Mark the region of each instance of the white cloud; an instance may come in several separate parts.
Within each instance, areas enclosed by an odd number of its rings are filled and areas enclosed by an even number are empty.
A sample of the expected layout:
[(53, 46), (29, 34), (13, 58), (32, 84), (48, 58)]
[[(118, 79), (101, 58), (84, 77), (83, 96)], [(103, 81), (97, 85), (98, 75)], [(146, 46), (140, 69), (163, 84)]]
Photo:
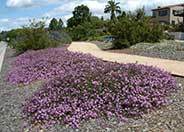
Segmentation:
[(124, 8), (122, 9), (129, 10), (134, 10), (138, 8), (140, 8), (144, 6), (146, 7), (144, 8), (150, 8), (148, 9), (155, 8), (158, 6), (166, 6), (172, 4), (178, 4), (184, 2), (183, 0), (152, 0), (154, 1), (146, 0), (128, 0), (124, 2), (122, 6)]
[[(71, 0), (65, 1), (67, 0), (63, 0), (61, 4), (61, 0), (60, 1), (59, 6), (48, 12), (44, 14), (44, 16), (53, 17), (65, 17), (70, 15), (71, 17), (72, 12), (76, 6), (83, 4), (88, 6), (90, 10), (93, 14), (94, 15), (99, 16), (103, 16), (107, 17), (108, 16), (104, 14), (104, 10), (106, 3), (107, 5), (107, 0)], [(172, 4), (175, 4), (183, 2), (183, 0), (174, 0), (176, 1), (170, 0), (156, 0), (152, 1), (148, 0), (116, 0), (116, 2), (120, 2), (120, 7), (121, 5), (122, 10), (129, 11), (129, 10), (132, 11), (136, 10), (138, 8), (142, 8), (144, 5), (148, 14), (150, 14), (152, 8), (156, 8), (158, 6), (164, 6)], [(57, 0), (58, 3), (59, 0)]]
[(5, 18), (1, 19), (0, 18), (0, 23), (4, 23), (9, 22), (9, 19)]
[(45, 17), (45, 19), (41, 18), (27, 17), (18, 17), (20, 18), (12, 19), (8, 19), (6, 18), (0, 19), (1, 26), (0, 27), (0, 31), (3, 31), (12, 29), (17, 28), (22, 28), (20, 27), (25, 26), (29, 24), (31, 19), (32, 20), (34, 19), (36, 21), (43, 21), (41, 20), (45, 21), (46, 25), (48, 25), (50, 21), (50, 19), (46, 19)]
[[(55, 5), (54, 8), (49, 11), (44, 13), (41, 17), (46, 17), (50, 18), (45, 22), (48, 24), (50, 20), (54, 17), (58, 18), (62, 18), (65, 23), (69, 17), (70, 18), (72, 16), (72, 12), (76, 6), (83, 4), (88, 6), (93, 14), (93, 15), (100, 16), (98, 17), (103, 16), (107, 19), (108, 15), (105, 15), (104, 12), (105, 5), (107, 4), (107, 0), (7, 0), (6, 5), (9, 7), (16, 7), (18, 8), (36, 6), (49, 5), (53, 4)], [(183, 0), (136, 0), (116, 0), (116, 2), (120, 2), (120, 5), (122, 9), (127, 11), (129, 10), (133, 11), (138, 8), (145, 6), (147, 13), (150, 13), (152, 8), (156, 8), (158, 6), (165, 6), (173, 4), (176, 4), (184, 2)], [(19, 27), (28, 23), (29, 19), (34, 19), (32, 18), (26, 17), (22, 16), (22, 17), (15, 19), (9, 19), (3, 18), (5, 19), (0, 19), (0, 23), (6, 23), (7, 26), (11, 28)], [(41, 19), (37, 17), (38, 21), (39, 20)]]
[(22, 8), (35, 6), (39, 6), (47, 4), (56, 3), (60, 1), (61, 2), (60, 0), (7, 0), (6, 2), (6, 6), (9, 7), (18, 8)]
[(6, 4), (8, 8), (9, 7), (29, 7), (34, 5), (33, 1), (31, 0), (7, 0)]
[(106, 3), (106, 2), (90, 0), (86, 0), (88, 1), (83, 1), (81, 4), (87, 5), (92, 13), (97, 16), (101, 16), (104, 15), (104, 10)]
[(6, 31), (9, 30), (4, 27), (0, 27), (0, 32), (5, 31)]
[(52, 17), (62, 17), (63, 21), (67, 22), (65, 21), (72, 16), (72, 12), (76, 6), (83, 4), (88, 6), (90, 10), (93, 14), (93, 15), (100, 16), (104, 15), (104, 10), (106, 3), (106, 1), (104, 0), (77, 0), (73, 1), (68, 1), (63, 3), (65, 4), (62, 4), (54, 9), (44, 14), (43, 16)]

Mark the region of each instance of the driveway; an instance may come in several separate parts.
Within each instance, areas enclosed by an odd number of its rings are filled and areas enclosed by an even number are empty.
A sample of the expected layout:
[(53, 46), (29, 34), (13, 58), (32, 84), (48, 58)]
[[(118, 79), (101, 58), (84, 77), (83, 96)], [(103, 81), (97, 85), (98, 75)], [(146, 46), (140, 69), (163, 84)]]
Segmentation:
[(0, 42), (0, 71), (1, 73), (2, 63), (3, 65), (4, 56), (6, 51), (7, 43), (5, 42)]
[(134, 55), (123, 54), (106, 52), (107, 51), (103, 51), (96, 46), (95, 44), (87, 42), (73, 42), (68, 48), (69, 51), (77, 52), (88, 53), (98, 58), (100, 58), (104, 60), (109, 61), (123, 63), (136, 63), (151, 66), (155, 66), (159, 68), (163, 69), (173, 74), (174, 75), (183, 76), (184, 78), (184, 62), (180, 61), (169, 60), (165, 59), (153, 58), (140, 56)]

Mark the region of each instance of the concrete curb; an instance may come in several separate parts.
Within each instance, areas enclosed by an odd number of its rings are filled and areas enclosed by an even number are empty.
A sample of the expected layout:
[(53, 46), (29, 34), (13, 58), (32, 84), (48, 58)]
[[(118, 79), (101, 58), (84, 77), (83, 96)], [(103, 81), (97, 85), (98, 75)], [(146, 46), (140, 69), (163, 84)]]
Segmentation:
[(2, 65), (3, 63), (6, 50), (7, 44), (6, 42), (0, 42), (0, 71), (1, 73)]

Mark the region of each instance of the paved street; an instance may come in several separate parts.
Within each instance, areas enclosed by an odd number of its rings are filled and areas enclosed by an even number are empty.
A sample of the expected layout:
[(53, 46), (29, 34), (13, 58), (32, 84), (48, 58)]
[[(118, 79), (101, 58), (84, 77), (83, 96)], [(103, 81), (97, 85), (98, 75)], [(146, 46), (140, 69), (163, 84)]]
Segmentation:
[(6, 51), (7, 43), (5, 42), (0, 42), (0, 71), (1, 73), (2, 63), (3, 65), (4, 56)]

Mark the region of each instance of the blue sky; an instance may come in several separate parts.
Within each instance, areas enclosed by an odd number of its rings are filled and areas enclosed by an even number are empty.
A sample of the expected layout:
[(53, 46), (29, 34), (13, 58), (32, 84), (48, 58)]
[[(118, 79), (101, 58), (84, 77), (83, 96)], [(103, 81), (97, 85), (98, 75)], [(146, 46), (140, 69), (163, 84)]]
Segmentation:
[[(27, 24), (30, 19), (35, 19), (39, 20), (44, 17), (47, 17), (47, 23), (49, 23), (50, 19), (54, 17), (58, 18), (62, 18), (66, 23), (66, 20), (72, 16), (72, 12), (75, 6), (83, 4), (87, 5), (90, 9), (93, 14), (94, 15), (99, 16), (103, 16), (108, 19), (108, 16), (103, 13), (104, 8), (107, 2), (107, 0), (0, 0), (0, 31), (5, 30), (7, 30), (20, 27), (26, 24)], [(171, 4), (177, 4), (183, 2), (184, 2), (183, 0), (117, 0), (115, 1), (120, 2), (120, 7), (121, 5), (122, 10), (129, 10), (133, 11), (138, 8), (145, 6), (147, 13), (150, 13), (151, 9), (156, 7), (159, 6), (165, 6)]]

